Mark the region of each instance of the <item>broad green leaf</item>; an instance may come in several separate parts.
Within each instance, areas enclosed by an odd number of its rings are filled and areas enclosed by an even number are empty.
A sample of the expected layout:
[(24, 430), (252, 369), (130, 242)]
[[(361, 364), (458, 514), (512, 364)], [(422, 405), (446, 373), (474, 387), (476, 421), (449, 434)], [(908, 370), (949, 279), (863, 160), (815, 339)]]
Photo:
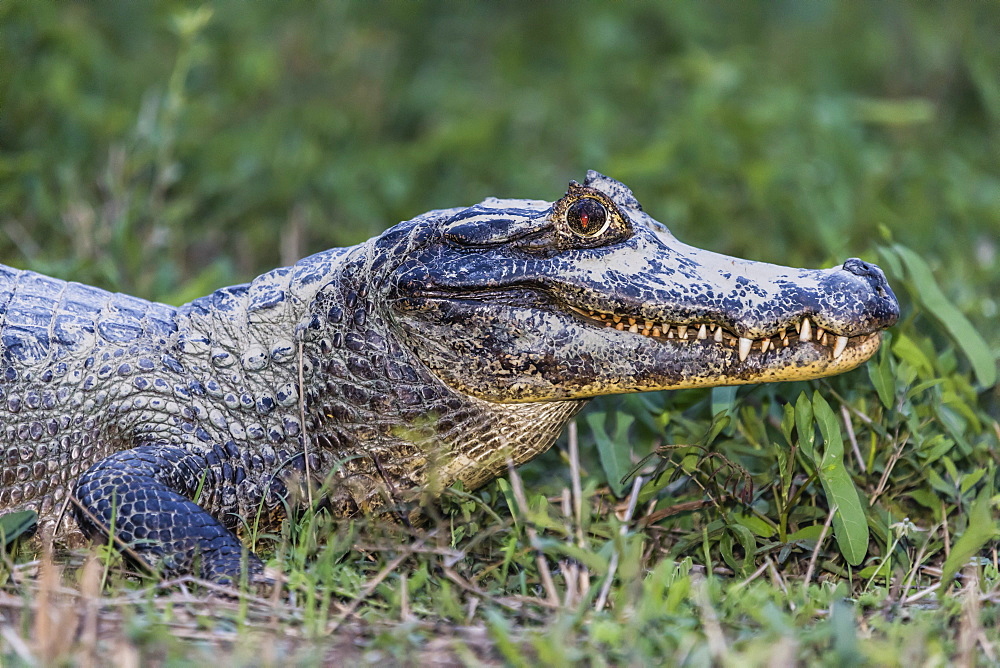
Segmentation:
[(955, 441), (946, 437), (942, 434), (937, 434), (920, 445), (919, 454), (924, 460), (924, 466), (929, 465), (949, 452), (955, 445)]
[(714, 415), (712, 422), (702, 439), (700, 440), (700, 444), (706, 447), (710, 446), (718, 435), (733, 421), (729, 413), (723, 411)]
[(931, 409), (947, 432), (958, 444), (962, 455), (968, 455), (971, 451), (971, 447), (965, 437), (967, 425), (961, 414), (942, 404), (931, 403)]
[(890, 363), (891, 359), (887, 346), (883, 345), (878, 355), (877, 361), (868, 362), (867, 369), (870, 380), (875, 388), (881, 402), (886, 409), (892, 409), (895, 396), (895, 376), (892, 371)]
[(996, 356), (982, 337), (965, 316), (944, 294), (938, 285), (929, 266), (923, 258), (909, 248), (896, 243), (892, 248), (905, 264), (908, 276), (913, 285), (913, 295), (936, 321), (968, 359), (981, 386), (990, 387), (996, 383)]
[(819, 475), (829, 503), (836, 506), (837, 510), (834, 514), (833, 522), (834, 534), (841, 552), (849, 564), (856, 566), (861, 563), (868, 549), (869, 531), (865, 518), (865, 512), (854, 484), (848, 472), (841, 463), (824, 467)]
[(973, 503), (969, 512), (968, 525), (965, 531), (955, 543), (942, 568), (941, 583), (941, 591), (945, 590), (956, 573), (987, 543), (1000, 535), (1000, 528), (992, 514), (991, 507), (992, 490), (990, 485), (986, 485)]
[(744, 577), (743, 569), (743, 565), (736, 557), (733, 552), (733, 546), (734, 542), (732, 534), (727, 532), (720, 537), (719, 544), (719, 548), (720, 554), (727, 565), (731, 569), (739, 575)]
[(887, 560), (882, 560), (878, 563), (868, 566), (860, 570), (858, 574), (861, 578), (870, 579), (874, 577), (886, 578), (890, 576), (892, 564), (891, 560), (885, 559)]
[(807, 526), (793, 533), (788, 536), (788, 542), (804, 540), (817, 541), (822, 532), (823, 523)]
[[(948, 498), (954, 494), (955, 490), (954, 484), (944, 479), (937, 471), (937, 466), (932, 466), (924, 469), (928, 481), (933, 489)], [(937, 464), (940, 465), (940, 462), (948, 461), (948, 457), (943, 457), (939, 459)]]
[(740, 544), (744, 552), (744, 559), (741, 567), (737, 569), (743, 575), (747, 575), (751, 572), (757, 552), (757, 544), (753, 534), (748, 528), (739, 524), (733, 524), (729, 526), (729, 533), (736, 537)]
[(730, 421), (725, 422), (716, 433), (717, 434), (725, 429), (727, 435), (732, 435), (736, 423), (732, 421), (732, 417), (735, 411), (738, 386), (720, 386), (712, 388), (711, 393), (711, 411), (713, 416), (718, 420), (718, 414), (724, 411), (726, 416), (730, 417)]
[(512, 487), (506, 478), (497, 478), (497, 484), (507, 504), (509, 510), (514, 521), (515, 525), (520, 525), (521, 516), (525, 509), (519, 509)]
[(822, 460), (824, 466), (830, 460), (842, 460), (844, 452), (844, 447), (838, 419), (822, 395), (818, 391), (813, 394), (813, 413), (824, 441), (824, 450)]
[(940, 461), (940, 463), (945, 469), (952, 483), (957, 483), (961, 476), (952, 458), (948, 457), (943, 457)]
[[(933, 366), (930, 360), (913, 340), (904, 334), (899, 333), (894, 339), (892, 350), (895, 355), (909, 364), (923, 377), (929, 377), (933, 375), (934, 371)], [(933, 379), (932, 382), (936, 383), (940, 379)]]
[[(719, 540), (719, 551), (727, 565), (742, 576), (748, 575), (753, 567), (754, 559), (757, 555), (757, 541), (746, 527), (736, 524), (732, 524)], [(743, 549), (743, 559), (739, 561), (733, 553), (733, 541), (734, 537)]]
[(916, 398), (925, 391), (943, 384), (946, 382), (946, 378), (932, 378), (932, 379), (919, 383), (911, 388), (907, 392), (907, 398), (912, 399)]
[(795, 417), (794, 406), (787, 402), (783, 407), (783, 416), (780, 426), (781, 432), (790, 448), (793, 445), (792, 432), (795, 426)]
[(769, 441), (768, 426), (765, 422), (766, 416), (757, 407), (748, 405), (740, 408), (738, 417), (742, 435), (751, 447), (758, 449)]
[(766, 538), (770, 538), (776, 534), (776, 529), (770, 524), (755, 515), (748, 515), (734, 512), (731, 517), (735, 523), (747, 528), (754, 534)]
[(958, 413), (968, 422), (972, 423), (974, 431), (978, 432), (982, 430), (982, 423), (979, 417), (975, 412), (972, 406), (963, 399), (962, 396), (952, 390), (946, 389), (941, 392), (941, 399), (942, 403)]
[(834, 534), (841, 552), (848, 563), (855, 566), (861, 563), (868, 549), (869, 531), (865, 511), (855, 486), (844, 464), (844, 444), (837, 419), (827, 402), (816, 392), (813, 398), (813, 410), (824, 441), (824, 453), (820, 464), (817, 468), (819, 477), (831, 507), (836, 507), (833, 520)]
[(35, 526), (37, 522), (37, 513), (32, 510), (24, 510), (7, 513), (0, 517), (0, 544), (4, 547), (8, 546), (19, 537), (27, 532)]
[(931, 489), (925, 487), (912, 490), (908, 492), (908, 496), (926, 508), (935, 511), (940, 511), (941, 507), (941, 496), (937, 494)]
[(970, 489), (981, 480), (986, 473), (987, 472), (985, 468), (979, 468), (963, 476), (962, 477), (960, 487), (960, 493), (964, 495)]
[(625, 493), (625, 484), (624, 479), (632, 469), (631, 448), (627, 436), (628, 430), (634, 420), (633, 416), (620, 413), (617, 414), (617, 422), (614, 435), (609, 435), (607, 431), (607, 413), (603, 411), (597, 411), (587, 415), (586, 420), (592, 431), (597, 444), (600, 460), (612, 493), (617, 497), (622, 498)]
[(887, 246), (878, 246), (876, 249), (879, 255), (879, 262), (889, 276), (896, 277), (902, 279), (904, 275), (903, 267), (899, 258), (892, 248)]
[(812, 406), (806, 394), (802, 391), (796, 401), (795, 408), (795, 422), (798, 435), (799, 447), (815, 464), (816, 460), (814, 451), (815, 435), (815, 430), (813, 424), (813, 415)]
[(786, 491), (790, 489), (793, 475), (792, 467), (790, 464), (790, 453), (785, 447), (778, 444), (773, 444), (772, 448), (777, 463), (781, 487), (781, 489)]

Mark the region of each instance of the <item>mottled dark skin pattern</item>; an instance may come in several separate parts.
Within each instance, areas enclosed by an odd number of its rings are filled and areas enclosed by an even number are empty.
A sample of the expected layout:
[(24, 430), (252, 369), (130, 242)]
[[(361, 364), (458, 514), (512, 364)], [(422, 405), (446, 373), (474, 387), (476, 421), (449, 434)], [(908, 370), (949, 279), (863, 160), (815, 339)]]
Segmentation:
[[(460, 481), (473, 490), (548, 448), (587, 398), (601, 394), (819, 377), (853, 368), (877, 350), (880, 330), (895, 322), (899, 308), (879, 269), (857, 259), (821, 272), (741, 261), (684, 246), (644, 213), (627, 187), (593, 171), (557, 202), (489, 199), (471, 208), (431, 211), (356, 247), (330, 250), (176, 308), (0, 266), (0, 511), (35, 509), (42, 533), (83, 534), (106, 541), (109, 533), (132, 554), (168, 574), (192, 573), (221, 582), (260, 577), (263, 566), (237, 536), (276, 528), (288, 513), (309, 501), (341, 517), (376, 511), (417, 520), (420, 498)], [(70, 514), (56, 526), (60, 509), (71, 497)]]

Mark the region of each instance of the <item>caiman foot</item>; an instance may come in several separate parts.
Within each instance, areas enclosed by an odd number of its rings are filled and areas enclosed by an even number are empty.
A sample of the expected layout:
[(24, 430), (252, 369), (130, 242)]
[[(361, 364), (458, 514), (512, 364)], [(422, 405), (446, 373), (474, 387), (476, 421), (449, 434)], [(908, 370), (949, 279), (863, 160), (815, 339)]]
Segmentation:
[(176, 446), (149, 445), (118, 452), (97, 463), (80, 477), (74, 493), (79, 504), (72, 509), (82, 529), (94, 540), (106, 540), (111, 536), (114, 545), (128, 557), (161, 572), (168, 577), (190, 574), (220, 584), (235, 586), (245, 582), (256, 585), (267, 580), (261, 560), (245, 548), (228, 526), (190, 499), (199, 493), (207, 495), (211, 490), (201, 484), (211, 466), (205, 458)]

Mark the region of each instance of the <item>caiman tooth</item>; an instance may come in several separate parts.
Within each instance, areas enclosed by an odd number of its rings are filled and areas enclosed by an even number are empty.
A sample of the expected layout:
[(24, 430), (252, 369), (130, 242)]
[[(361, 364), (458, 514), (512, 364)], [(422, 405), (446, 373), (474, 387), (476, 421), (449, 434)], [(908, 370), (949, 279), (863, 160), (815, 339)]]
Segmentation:
[(699, 340), (703, 340), (707, 338), (707, 329), (705, 324), (701, 324), (698, 331), (697, 337)]
[(815, 338), (818, 343), (825, 344), (825, 339), (826, 333), (824, 329), (820, 327), (817, 327)]
[(801, 341), (811, 341), (812, 339), (811, 325), (808, 317), (803, 319), (801, 325), (801, 329), (799, 335)]
[(623, 323), (619, 321), (615, 326), (615, 329), (619, 331), (623, 331), (624, 329), (624, 323)]
[(787, 336), (782, 338), (782, 346), (784, 347), (788, 347), (790, 343), (789, 338), (788, 340)]
[(646, 320), (644, 322), (644, 328), (648, 330), (650, 330), (654, 327), (654, 323), (652, 321)]
[(631, 333), (638, 333), (639, 329), (637, 324), (635, 324), (634, 319), (630, 319), (632, 320), (632, 324), (630, 326), (628, 330)]
[(713, 340), (718, 343), (722, 343), (723, 339), (723, 331), (721, 327), (717, 327), (714, 331)]
[(628, 323), (631, 325), (636, 325), (636, 320), (637, 319), (629, 317), (631, 318), (628, 318)]
[(768, 338), (763, 338), (761, 341), (761, 354), (766, 353), (769, 348), (771, 344), (771, 340)]
[(665, 325), (664, 330), (668, 339), (672, 339), (675, 338), (674, 330), (670, 327)]
[(782, 339), (783, 341), (786, 337), (786, 328), (780, 328), (778, 331), (778, 338)]
[(652, 329), (652, 336), (656, 337), (660, 337), (662, 333), (660, 328), (658, 326), (654, 326)]
[(833, 350), (833, 358), (837, 358), (843, 353), (846, 348), (848, 341), (848, 337), (844, 336), (837, 336), (835, 344)]
[(621, 323), (621, 316), (615, 315), (613, 317), (613, 321), (616, 323)]
[(739, 337), (739, 357), (741, 362), (745, 361), (749, 354), (752, 344), (752, 340), (748, 338), (743, 337)]
[(687, 333), (688, 327), (685, 325), (681, 325), (677, 327), (678, 333), (678, 339), (687, 339)]

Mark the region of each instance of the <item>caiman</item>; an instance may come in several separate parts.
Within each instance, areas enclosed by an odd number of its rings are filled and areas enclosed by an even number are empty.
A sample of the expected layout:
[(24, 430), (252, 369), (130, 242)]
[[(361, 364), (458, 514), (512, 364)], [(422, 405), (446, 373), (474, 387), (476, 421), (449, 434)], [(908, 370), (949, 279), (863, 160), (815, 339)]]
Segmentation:
[(627, 186), (593, 171), (555, 202), (490, 198), (472, 207), (430, 211), (357, 246), (328, 250), (176, 308), (0, 265), (0, 512), (35, 509), (41, 530), (114, 541), (166, 575), (190, 573), (221, 582), (261, 577), (263, 563), (239, 541), (249, 527), (268, 531), (310, 499), (339, 517), (378, 511), (416, 520), (420, 498), (460, 481), (473, 490), (549, 448), (589, 397), (609, 394), (816, 378), (853, 369), (877, 351), (883, 330), (898, 319), (898, 305), (880, 268), (855, 258), (828, 270), (805, 270), (737, 259), (684, 245), (644, 212)]

